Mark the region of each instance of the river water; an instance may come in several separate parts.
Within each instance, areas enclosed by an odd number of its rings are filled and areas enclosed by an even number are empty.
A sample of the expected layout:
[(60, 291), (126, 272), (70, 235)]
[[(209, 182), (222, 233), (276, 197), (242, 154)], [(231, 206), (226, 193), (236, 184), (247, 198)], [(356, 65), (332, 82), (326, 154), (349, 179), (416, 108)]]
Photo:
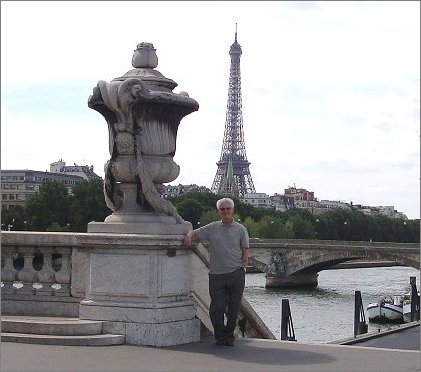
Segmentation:
[(413, 268), (399, 266), (389, 267), (327, 270), (319, 272), (318, 287), (314, 289), (285, 289), (265, 288), (265, 274), (259, 273), (246, 273), (246, 285), (244, 296), (276, 337), (280, 340), (280, 325), (281, 303), (284, 298), (289, 300), (296, 341), (304, 343), (325, 343), (342, 339), (353, 337), (354, 324), (354, 299), (356, 290), (361, 291), (366, 320), (369, 324), (368, 333), (392, 326), (390, 324), (380, 325), (368, 322), (367, 305), (371, 302), (377, 302), (380, 296), (402, 294), (409, 290), (410, 276), (415, 276), (417, 280), (417, 288), (420, 289), (420, 271)]

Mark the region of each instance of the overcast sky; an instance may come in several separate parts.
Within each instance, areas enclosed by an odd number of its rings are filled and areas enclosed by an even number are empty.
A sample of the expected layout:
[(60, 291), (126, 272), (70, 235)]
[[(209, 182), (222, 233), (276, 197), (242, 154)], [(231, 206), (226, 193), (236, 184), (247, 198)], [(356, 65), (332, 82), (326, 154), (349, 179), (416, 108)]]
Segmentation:
[(103, 164), (109, 159), (107, 123), (101, 115), (87, 106), (88, 97), (99, 80), (110, 81), (132, 69), (131, 59), (137, 44), (143, 41), (154, 43), (159, 60), (157, 70), (178, 83), (173, 92), (186, 91), (199, 102), (200, 110), (183, 118), (179, 128), (175, 160), (181, 167), (180, 175), (172, 184), (196, 184), (211, 187), (220, 155), (224, 130), (230, 65), (229, 48), (234, 41), (235, 23), (238, 22), (238, 41), (242, 47), (241, 65), (244, 131), (247, 156), (256, 191), (272, 195), (294, 185), (314, 192), (318, 199), (338, 200), (374, 206), (391, 205), (411, 218), (419, 218), (420, 200), (420, 1), (370, 1), (216, 2), (111, 2), (43, 2), (1, 1), (1, 169), (49, 170), (50, 163), (62, 159), (69, 165), (93, 165), (96, 173), (103, 177)]

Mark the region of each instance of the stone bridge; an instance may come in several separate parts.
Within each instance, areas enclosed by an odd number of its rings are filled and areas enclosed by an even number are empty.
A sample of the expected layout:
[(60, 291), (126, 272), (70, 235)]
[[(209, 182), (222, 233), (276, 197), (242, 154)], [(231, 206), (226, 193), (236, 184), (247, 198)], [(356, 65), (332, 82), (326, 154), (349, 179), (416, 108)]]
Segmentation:
[[(1, 315), (49, 316), (87, 319), (84, 315), (84, 303), (90, 300), (94, 291), (105, 297), (116, 296), (120, 291), (127, 307), (136, 309), (131, 317), (140, 317), (141, 310), (151, 308), (150, 312), (143, 315), (139, 322), (144, 327), (151, 325), (157, 327), (156, 314), (167, 311), (170, 296), (177, 296), (176, 314), (182, 314), (186, 312), (184, 304), (187, 300), (194, 300), (195, 304), (191, 316), (200, 320), (202, 333), (206, 334), (214, 332), (209, 315), (210, 299), (208, 285), (209, 259), (207, 249), (199, 244), (191, 249), (185, 248), (182, 241), (184, 235), (168, 235), (160, 238), (163, 243), (158, 247), (154, 235), (85, 233), (1, 231)], [(241, 303), (236, 334), (243, 333), (243, 337), (275, 339), (274, 335), (243, 296)], [(137, 344), (130, 333), (135, 321), (128, 316), (127, 322), (112, 320), (104, 314), (105, 326), (110, 333), (124, 334), (127, 344)], [(103, 278), (98, 285), (91, 280), (92, 274), (101, 275), (107, 270), (113, 280), (109, 283)], [(185, 268), (178, 269), (174, 272), (169, 269), (176, 266), (179, 261), (187, 259)], [(107, 267), (103, 263), (108, 256), (119, 259)], [(93, 261), (92, 256), (100, 257), (102, 265), (97, 264)], [(159, 299), (158, 305), (149, 305), (150, 299)], [(189, 289), (189, 293), (183, 293), (179, 288), (184, 285)], [(158, 251), (158, 259), (152, 259), (153, 251)], [(114, 301), (111, 307), (113, 312), (118, 305)], [(150, 277), (151, 289), (147, 284)], [(162, 310), (156, 307), (162, 303)]]
[(250, 240), (250, 264), (266, 273), (266, 287), (318, 286), (318, 273), (342, 262), (359, 259), (376, 260), (386, 260), (395, 262), (399, 265), (410, 266), (419, 270), (420, 266), (420, 243), (412, 243), (376, 242), (352, 241), (334, 241), (289, 239), (279, 240)]

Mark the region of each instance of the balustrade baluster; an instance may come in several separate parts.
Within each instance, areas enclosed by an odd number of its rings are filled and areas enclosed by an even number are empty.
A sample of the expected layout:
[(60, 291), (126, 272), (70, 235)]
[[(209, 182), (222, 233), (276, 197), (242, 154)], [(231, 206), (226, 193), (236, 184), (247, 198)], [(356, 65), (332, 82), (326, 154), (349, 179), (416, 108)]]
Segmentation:
[(52, 266), (52, 251), (50, 250), (43, 250), (43, 264), (42, 268), (38, 273), (38, 281), (41, 283), (50, 283), (54, 282), (54, 272)]
[(67, 250), (68, 251), (61, 251), (62, 258), (61, 259), (61, 266), (60, 270), (54, 273), (56, 283), (65, 284), (69, 284), (71, 275), (70, 268), (71, 256), (70, 258), (71, 253)]
[(13, 282), (16, 278), (17, 270), (14, 268), (13, 263), (13, 252), (12, 250), (4, 249), (3, 247), (2, 253), (2, 257), (4, 257), (4, 266), (1, 271), (1, 280), (4, 282)]
[(23, 250), (24, 265), (22, 269), (23, 270), (18, 271), (17, 276), (18, 280), (19, 280), (24, 283), (33, 283), (36, 281), (37, 277), (37, 273), (33, 267), (33, 263), (34, 252), (33, 248), (28, 247)]

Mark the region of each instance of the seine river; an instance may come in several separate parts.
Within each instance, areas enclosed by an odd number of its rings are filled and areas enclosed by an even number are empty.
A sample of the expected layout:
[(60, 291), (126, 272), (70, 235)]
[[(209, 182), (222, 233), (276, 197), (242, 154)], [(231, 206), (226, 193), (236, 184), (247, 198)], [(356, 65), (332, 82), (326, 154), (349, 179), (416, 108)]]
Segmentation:
[(409, 277), (414, 275), (417, 279), (417, 288), (420, 289), (420, 275), (419, 270), (407, 267), (396, 266), (390, 267), (327, 270), (319, 272), (318, 287), (314, 289), (265, 289), (265, 275), (261, 273), (250, 273), (246, 275), (246, 286), (244, 295), (275, 336), (280, 340), (280, 325), (281, 301), (285, 298), (289, 300), (295, 335), (298, 342), (309, 343), (325, 343), (346, 338), (353, 337), (354, 307), (354, 296), (355, 290), (361, 291), (366, 320), (369, 324), (368, 332), (375, 331), (379, 328), (386, 328), (391, 325), (378, 325), (368, 322), (367, 305), (371, 302), (377, 302), (378, 298), (384, 295), (402, 294), (409, 289)]

